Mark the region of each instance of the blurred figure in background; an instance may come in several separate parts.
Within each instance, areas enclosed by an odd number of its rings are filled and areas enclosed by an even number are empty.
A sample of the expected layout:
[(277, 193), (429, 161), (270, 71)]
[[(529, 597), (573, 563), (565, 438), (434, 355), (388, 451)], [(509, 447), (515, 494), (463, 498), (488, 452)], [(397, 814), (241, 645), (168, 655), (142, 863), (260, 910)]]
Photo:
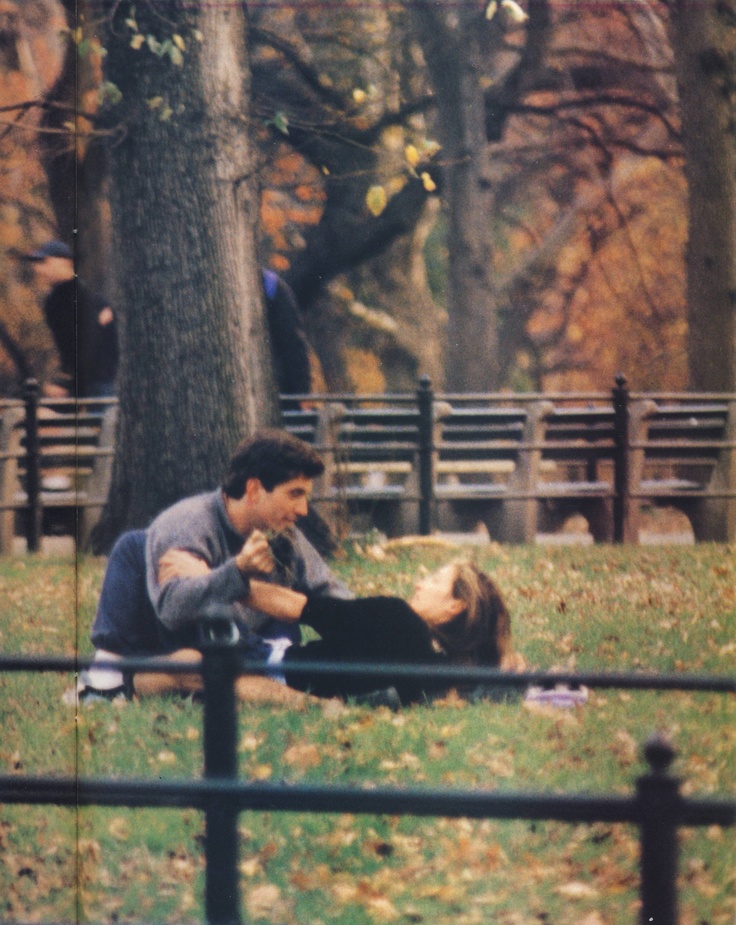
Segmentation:
[(64, 242), (49, 241), (24, 258), (33, 263), (37, 280), (48, 291), (43, 303), (43, 313), (58, 352), (60, 369), (52, 381), (44, 385), (44, 393), (50, 397), (108, 397), (114, 394), (119, 355), (116, 323), (112, 308), (101, 298), (91, 293), (76, 277), (73, 252)]

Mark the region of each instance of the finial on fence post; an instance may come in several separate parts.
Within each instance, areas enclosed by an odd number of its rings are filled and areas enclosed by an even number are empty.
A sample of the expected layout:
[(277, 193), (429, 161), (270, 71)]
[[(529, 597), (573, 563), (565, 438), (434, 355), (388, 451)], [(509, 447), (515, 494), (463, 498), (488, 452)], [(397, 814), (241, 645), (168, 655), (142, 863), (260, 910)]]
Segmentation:
[[(237, 750), (237, 716), (235, 682), (238, 671), (237, 629), (231, 618), (231, 611), (225, 604), (209, 606), (203, 615), (204, 638), (201, 644), (203, 656), (202, 671), (204, 686), (204, 776), (209, 779), (237, 779), (238, 771)], [(208, 925), (239, 925), (241, 920), (238, 864), (239, 842), (237, 827), (238, 811), (232, 799), (225, 796), (208, 797), (205, 809), (205, 857), (206, 861), (205, 914)]]
[(675, 757), (675, 751), (668, 737), (657, 731), (645, 741), (643, 752), (651, 770), (637, 780), (641, 844), (641, 925), (677, 925), (677, 831), (680, 797), (678, 780), (667, 773)]
[(25, 406), (25, 460), (26, 472), (25, 477), (26, 499), (26, 527), (25, 531), (28, 552), (36, 552), (40, 547), (42, 531), (41, 474), (40, 452), (38, 432), (38, 403), (40, 392), (39, 382), (34, 378), (27, 378), (23, 386), (23, 398)]
[(433, 415), (434, 395), (430, 377), (425, 374), (420, 377), (417, 393), (417, 402), (419, 417), (419, 444), (418, 461), (419, 483), (419, 535), (431, 535), (434, 503), (433, 440)]
[(655, 732), (649, 736), (645, 743), (643, 749), (645, 758), (650, 767), (651, 772), (653, 776), (662, 777), (666, 776), (667, 770), (671, 765), (675, 757), (675, 750), (669, 738), (661, 732)]
[(614, 437), (615, 443), (613, 516), (614, 542), (621, 543), (626, 541), (629, 510), (631, 504), (629, 480), (629, 392), (626, 378), (621, 372), (615, 376), (615, 385), (612, 391), (612, 397), (614, 416)]

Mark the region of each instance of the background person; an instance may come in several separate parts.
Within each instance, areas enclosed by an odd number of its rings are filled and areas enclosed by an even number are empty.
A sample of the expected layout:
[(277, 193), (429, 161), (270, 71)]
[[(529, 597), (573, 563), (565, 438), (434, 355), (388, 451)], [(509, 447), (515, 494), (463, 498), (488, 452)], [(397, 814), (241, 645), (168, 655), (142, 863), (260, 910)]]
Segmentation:
[(265, 268), (261, 270), (275, 382), (279, 393), (283, 395), (308, 394), (311, 390), (311, 373), (308, 341), (301, 311), (293, 291), (284, 280), (273, 271)]
[(59, 356), (60, 370), (58, 377), (44, 386), (44, 393), (51, 397), (108, 397), (114, 394), (119, 357), (116, 321), (111, 307), (101, 298), (92, 293), (76, 278), (73, 251), (61, 241), (49, 241), (25, 258), (33, 263), (37, 280), (47, 293), (42, 306), (44, 317), (51, 333)]

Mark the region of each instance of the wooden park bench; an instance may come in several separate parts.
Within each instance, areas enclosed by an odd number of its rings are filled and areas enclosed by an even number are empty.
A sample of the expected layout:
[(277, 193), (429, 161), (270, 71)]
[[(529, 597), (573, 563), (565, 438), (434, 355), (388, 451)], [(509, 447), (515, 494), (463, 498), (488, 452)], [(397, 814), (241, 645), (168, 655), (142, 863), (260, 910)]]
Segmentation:
[(22, 402), (15, 403), (2, 412), (0, 420), (0, 552), (11, 552), (14, 536), (27, 534), (28, 517), (38, 517), (40, 533), (61, 533), (74, 535), (80, 547), (85, 546), (106, 502), (111, 476), (118, 402), (99, 399), (75, 401), (67, 400), (44, 401), (39, 403), (36, 424), (38, 490), (29, 492), (27, 417)]
[(554, 533), (572, 514), (580, 514), (586, 519), (590, 533), (596, 542), (611, 542), (614, 538), (614, 499), (616, 492), (616, 467), (619, 460), (615, 413), (612, 404), (562, 404), (558, 398), (551, 410), (545, 415), (541, 435), (542, 443), (540, 449), (542, 469), (534, 490), (538, 503), (537, 531), (541, 533)]
[[(622, 378), (611, 395), (434, 395), (426, 382), (413, 394), (360, 396), (340, 395), (307, 396), (304, 402), (284, 401), (283, 427), (312, 445), (325, 461), (325, 474), (315, 483), (314, 502), (330, 521), (360, 531), (375, 527), (389, 535), (471, 530), (484, 522), (492, 538), (507, 542), (533, 542), (538, 533), (554, 532), (570, 514), (582, 513), (595, 540), (639, 542), (642, 505), (673, 505), (688, 515), (696, 540), (732, 541), (736, 540), (736, 395), (630, 395)], [(40, 400), (30, 443), (38, 445), (37, 466), (29, 467), (28, 412), (23, 401), (0, 401), (0, 553), (11, 550), (13, 539), (37, 522), (40, 531), (73, 533), (85, 544), (106, 500), (111, 475), (117, 402), (99, 399), (82, 402)]]
[(688, 516), (696, 541), (734, 542), (736, 538), (736, 395), (691, 395), (635, 396), (630, 405), (628, 444), (628, 463), (624, 542), (639, 542), (642, 505), (673, 506)]
[[(613, 407), (561, 405), (540, 396), (514, 406), (460, 407), (454, 403), (441, 419), (441, 433), (436, 444), (435, 489), (440, 527), (469, 529), (481, 519), (492, 537), (506, 542), (533, 542), (538, 532), (554, 531), (571, 513), (582, 513), (595, 539), (601, 541), (613, 539), (612, 501), (614, 493), (613, 467), (616, 448)], [(442, 511), (450, 508), (451, 519)]]
[(537, 476), (539, 456), (534, 448), (540, 440), (539, 427), (547, 407), (545, 403), (511, 404), (465, 402), (453, 395), (442, 405), (437, 417), (434, 441), (434, 492), (437, 524), (442, 531), (470, 531), (481, 521), (493, 537), (522, 542), (530, 529), (528, 521), (534, 500), (526, 496)]
[[(334, 402), (325, 403), (319, 410), (313, 445), (325, 461), (325, 474), (316, 482), (313, 500), (332, 521), (342, 513), (356, 529), (376, 528), (392, 536), (417, 532), (420, 491), (418, 476), (419, 468), (418, 461), (421, 443), (419, 410), (409, 402), (383, 403), (376, 399), (358, 403)], [(293, 418), (285, 425), (296, 434)]]
[[(283, 415), (286, 428), (310, 442), (326, 461), (325, 475), (315, 485), (314, 501), (328, 517), (342, 507), (349, 524), (358, 530), (373, 526), (392, 536), (422, 531), (420, 506), (430, 511), (431, 525), (445, 531), (469, 531), (482, 521), (493, 537), (503, 541), (532, 542), (540, 528), (576, 509), (586, 514), (598, 539), (611, 539), (613, 424), (611, 408), (560, 409), (544, 398), (522, 401), (496, 396), (466, 400), (459, 396), (433, 401), (423, 422), (419, 401), (376, 396), (362, 403), (326, 402), (318, 409), (295, 410)], [(608, 462), (605, 479), (599, 469)]]

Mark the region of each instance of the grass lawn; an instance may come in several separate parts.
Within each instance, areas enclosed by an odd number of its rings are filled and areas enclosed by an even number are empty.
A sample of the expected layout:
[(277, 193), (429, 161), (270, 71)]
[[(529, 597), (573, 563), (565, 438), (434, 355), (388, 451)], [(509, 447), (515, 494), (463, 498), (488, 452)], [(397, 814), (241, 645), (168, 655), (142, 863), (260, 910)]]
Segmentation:
[[(245, 921), (281, 923), (429, 923), (524, 925), (629, 925), (637, 920), (638, 832), (626, 826), (266, 813), (240, 816), (243, 913)], [(600, 690), (579, 709), (533, 712), (516, 702), (466, 704), (452, 699), (399, 712), (352, 707), (339, 717), (315, 708), (299, 714), (276, 708), (240, 708), (240, 772), (245, 779), (370, 785), (439, 786), (563, 792), (630, 792), (643, 769), (639, 745), (654, 728), (670, 732), (678, 752), (675, 768), (686, 794), (732, 796), (736, 790), (736, 703), (728, 695)], [(494, 574), (510, 606), (516, 646), (534, 667), (732, 674), (736, 660), (736, 548), (716, 545), (643, 547), (491, 547), (474, 550), (475, 557)], [(203, 920), (203, 818), (196, 811), (95, 809), (5, 806), (0, 807), (0, 921), (195, 922)], [(0, 676), (1, 773), (196, 777), (202, 773), (201, 706), (176, 699), (85, 706), (78, 716), (60, 700), (72, 678), (50, 674)], [(67, 654), (92, 652), (87, 638), (104, 566), (103, 560), (65, 561), (27, 557), (0, 560), (0, 649), (6, 654)], [(681, 925), (733, 925), (736, 914), (735, 831), (710, 828), (682, 830), (679, 883)], [(378, 548), (351, 545), (334, 565), (357, 594), (408, 593), (416, 569), (445, 563), (464, 551), (440, 546)]]

